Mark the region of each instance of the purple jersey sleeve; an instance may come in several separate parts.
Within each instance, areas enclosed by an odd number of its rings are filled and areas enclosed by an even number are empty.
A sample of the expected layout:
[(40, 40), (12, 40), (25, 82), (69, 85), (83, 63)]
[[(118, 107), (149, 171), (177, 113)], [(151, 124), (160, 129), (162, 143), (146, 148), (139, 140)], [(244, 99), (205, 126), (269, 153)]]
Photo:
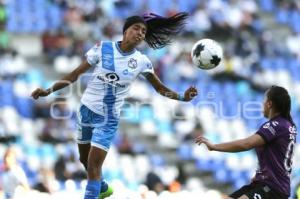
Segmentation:
[(265, 141), (267, 143), (278, 137), (280, 132), (280, 127), (278, 122), (274, 120), (275, 121), (270, 121), (262, 125), (257, 132), (257, 134), (261, 136)]

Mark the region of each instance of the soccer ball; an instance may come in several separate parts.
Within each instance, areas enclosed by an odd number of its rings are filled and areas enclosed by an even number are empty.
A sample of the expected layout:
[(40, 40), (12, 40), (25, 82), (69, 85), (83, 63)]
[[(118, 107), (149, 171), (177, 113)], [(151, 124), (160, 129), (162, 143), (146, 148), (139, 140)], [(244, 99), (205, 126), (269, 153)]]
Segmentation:
[(209, 39), (202, 39), (198, 41), (194, 44), (194, 45), (191, 52), (191, 56), (194, 64), (199, 68), (201, 69), (208, 70), (217, 67), (220, 63), (222, 59), (223, 55), (223, 51), (222, 48), (219, 43), (218, 44), (215, 40)]

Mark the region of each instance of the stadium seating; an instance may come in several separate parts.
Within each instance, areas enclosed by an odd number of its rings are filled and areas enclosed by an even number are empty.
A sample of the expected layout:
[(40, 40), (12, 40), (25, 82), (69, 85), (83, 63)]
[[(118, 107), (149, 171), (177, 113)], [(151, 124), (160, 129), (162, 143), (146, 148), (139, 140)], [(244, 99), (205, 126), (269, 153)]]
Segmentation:
[[(134, 12), (139, 13), (150, 10), (162, 15), (166, 15), (178, 10), (190, 11), (191, 15), (204, 8), (210, 18), (210, 29), (205, 32), (197, 32), (191, 27), (181, 37), (186, 37), (185, 42), (177, 41), (168, 48), (153, 52), (141, 47), (149, 56), (156, 65), (156, 69), (166, 85), (173, 89), (181, 92), (193, 83), (200, 91), (199, 96), (190, 104), (196, 108), (192, 110), (179, 103), (164, 99), (156, 94), (152, 88), (142, 80), (138, 79), (131, 92), (130, 99), (138, 103), (147, 102), (147, 105), (136, 107), (129, 103), (125, 105), (122, 114), (122, 122), (136, 129), (136, 134), (146, 137), (145, 142), (133, 141), (133, 155), (125, 155), (118, 152), (117, 141), (111, 150), (105, 164), (103, 175), (110, 181), (119, 180), (133, 190), (137, 190), (140, 184), (144, 183), (146, 174), (154, 169), (167, 172), (162, 177), (166, 183), (176, 179), (177, 168), (170, 164), (171, 156), (164, 153), (175, 148), (176, 163), (191, 162), (198, 172), (209, 172), (217, 184), (231, 184), (231, 190), (236, 189), (250, 181), (255, 171), (256, 157), (253, 152), (230, 154), (222, 154), (212, 153), (184, 138), (194, 130), (192, 124), (197, 122), (201, 123), (204, 134), (214, 142), (227, 141), (251, 135), (265, 121), (260, 112), (246, 109), (245, 104), (252, 102), (251, 108), (258, 109), (264, 94), (260, 88), (261, 83), (285, 85), (293, 94), (293, 114), (296, 124), (300, 127), (300, 96), (299, 92), (300, 84), (300, 62), (296, 55), (285, 46), (280, 49), (276, 46), (277, 42), (269, 43), (262, 38), (268, 27), (261, 18), (251, 20), (249, 27), (253, 27), (254, 31), (249, 38), (253, 42), (248, 56), (241, 52), (236, 41), (242, 24), (233, 25), (236, 21), (226, 17), (226, 8), (232, 6), (240, 11), (239, 5), (230, 5), (230, 1), (199, 1), (201, 6), (194, 1), (176, 0), (177, 8), (170, 9), (170, 5), (175, 1), (161, 1), (157, 0), (145, 1), (134, 0), (130, 3), (123, 1), (97, 3), (94, 10), (89, 7), (82, 8), (87, 20), (83, 22), (90, 27), (100, 27), (90, 32), (91, 37), (97, 36), (110, 39), (102, 29), (105, 23), (109, 24), (113, 22), (118, 24)], [(44, 60), (45, 53), (38, 58), (44, 64), (39, 68), (30, 66), (33, 58), (29, 58), (28, 70), (23, 74), (12, 74), (7, 72), (8, 64), (0, 61), (0, 112), (3, 113), (0, 118), (0, 125), (5, 127), (5, 135), (15, 135), (18, 139), (14, 143), (22, 155), (20, 161), (32, 186), (38, 183), (41, 169), (53, 169), (59, 155), (68, 156), (75, 148), (75, 134), (67, 133), (74, 143), (51, 144), (41, 141), (40, 137), (48, 126), (49, 118), (40, 116), (35, 112), (43, 110), (37, 106), (47, 107), (49, 101), (54, 101), (56, 96), (51, 96), (48, 101), (34, 102), (29, 96), (31, 90), (37, 86), (46, 86), (53, 81), (52, 77), (71, 70), (69, 55), (55, 56), (54, 67)], [(6, 31), (16, 34), (33, 34), (40, 38), (45, 31), (56, 32), (63, 30), (72, 37), (70, 24), (64, 21), (65, 13), (75, 5), (62, 5), (55, 1), (39, 0), (9, 0), (5, 6), (7, 14)], [(216, 28), (222, 28), (223, 23), (228, 24), (230, 31), (235, 34), (224, 40), (224, 50), (234, 54), (224, 59), (233, 66), (229, 69), (225, 63), (214, 71), (204, 72), (191, 65), (191, 61), (179, 54), (189, 52), (189, 46), (202, 35), (209, 37), (214, 35)], [(250, 1), (258, 7), (257, 15), (268, 13), (278, 28), (283, 27), (289, 31), (287, 36), (300, 34), (300, 9), (292, 9), (287, 6), (279, 5), (274, 0), (262, 0), (260, 1)], [(83, 187), (80, 180), (75, 182), (63, 181), (58, 183), (58, 189), (63, 190)], [(295, 161), (294, 171), (292, 175), (293, 187), (300, 181), (300, 161)], [(186, 121), (176, 118), (174, 113), (181, 109)], [(120, 37), (120, 26), (112, 30), (114, 39)], [(295, 146), (295, 159), (300, 160), (300, 144)], [(79, 41), (78, 46), (88, 46), (92, 41)], [(218, 79), (219, 74), (229, 74), (230, 78)], [(195, 184), (200, 190), (202, 181), (200, 177)], [(270, 47), (264, 51), (258, 48), (259, 44)], [(69, 49), (74, 55), (78, 57), (78, 49)], [(179, 64), (179, 59), (185, 60), (186, 68)], [(186, 184), (195, 182), (193, 176), (186, 176), (190, 178)], [(75, 121), (73, 117), (69, 128), (73, 130)], [(155, 145), (156, 151), (148, 149), (148, 145)], [(5, 147), (0, 144), (1, 155)], [(234, 67), (235, 62), (239, 63), (238, 69)], [(74, 96), (76, 102), (78, 106), (78, 96)], [(90, 8), (94, 14), (88, 15)], [(105, 11), (99, 13), (95, 8)], [(98, 21), (93, 19), (94, 15), (98, 17)], [(260, 77), (257, 82), (254, 77)], [(189, 28), (194, 24), (187, 24)], [(61, 63), (69, 67), (62, 67)], [(300, 133), (296, 139), (300, 140)], [(258, 69), (254, 68), (257, 63)], [(75, 101), (71, 98), (70, 103)], [(49, 69), (52, 74), (48, 74)]]

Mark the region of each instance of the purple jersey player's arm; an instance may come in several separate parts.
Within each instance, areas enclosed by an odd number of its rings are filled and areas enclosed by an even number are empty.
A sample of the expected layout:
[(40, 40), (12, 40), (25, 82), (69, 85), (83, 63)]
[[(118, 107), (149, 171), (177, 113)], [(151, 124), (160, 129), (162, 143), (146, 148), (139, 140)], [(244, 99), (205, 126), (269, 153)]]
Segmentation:
[(147, 75), (145, 75), (146, 78), (157, 92), (163, 96), (167, 97), (171, 99), (186, 101), (190, 101), (191, 100), (196, 96), (197, 96), (197, 90), (196, 88), (192, 86), (186, 90), (183, 97), (179, 96), (181, 95), (177, 93), (166, 87), (154, 73), (147, 73)]
[(38, 88), (32, 92), (31, 96), (35, 99), (37, 99), (40, 97), (48, 96), (51, 93), (61, 89), (67, 86), (68, 86), (77, 80), (80, 75), (88, 70), (91, 66), (87, 61), (88, 60), (84, 60), (78, 67), (68, 74), (64, 76), (61, 80), (57, 81), (53, 86), (45, 90), (41, 88)]
[(217, 144), (213, 144), (210, 142), (204, 137), (200, 136), (195, 139), (195, 141), (198, 145), (202, 144), (202, 143), (206, 145), (208, 149), (212, 151), (231, 152), (237, 152), (250, 150), (250, 149), (261, 146), (265, 144), (265, 140), (259, 135), (258, 134), (254, 134), (254, 135), (248, 137), (244, 139), (241, 139), (234, 141), (223, 143)]

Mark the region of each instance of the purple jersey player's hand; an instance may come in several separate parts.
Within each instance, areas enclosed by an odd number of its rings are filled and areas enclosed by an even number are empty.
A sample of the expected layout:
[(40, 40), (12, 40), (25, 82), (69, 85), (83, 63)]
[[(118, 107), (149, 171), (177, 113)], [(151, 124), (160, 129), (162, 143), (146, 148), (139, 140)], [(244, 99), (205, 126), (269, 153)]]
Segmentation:
[(201, 143), (205, 144), (208, 149), (209, 150), (211, 151), (215, 149), (215, 145), (209, 142), (209, 140), (202, 136), (198, 136), (200, 137), (195, 138), (195, 142), (199, 145), (203, 144)]

